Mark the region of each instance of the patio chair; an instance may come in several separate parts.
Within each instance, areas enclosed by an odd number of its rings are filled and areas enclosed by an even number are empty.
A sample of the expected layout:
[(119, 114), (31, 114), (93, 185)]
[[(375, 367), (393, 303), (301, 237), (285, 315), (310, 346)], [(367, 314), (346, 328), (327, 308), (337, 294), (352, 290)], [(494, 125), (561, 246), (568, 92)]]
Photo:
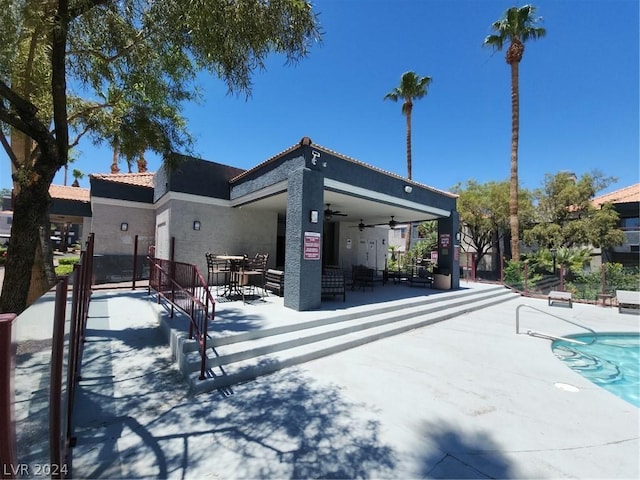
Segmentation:
[(226, 286), (228, 281), (228, 277), (230, 273), (229, 263), (225, 260), (216, 259), (217, 255), (208, 252), (205, 254), (207, 262), (207, 279), (208, 285), (216, 285), (216, 294), (219, 294), (220, 279), (220, 275), (222, 275), (222, 285)]
[(245, 289), (249, 289), (253, 292), (257, 286), (262, 289), (262, 296), (266, 296), (267, 292), (265, 287), (267, 264), (269, 254), (258, 254), (253, 258), (245, 258), (240, 274), (240, 278), (242, 290), (243, 303), (245, 299)]
[(363, 291), (366, 287), (370, 287), (372, 292), (374, 285), (374, 278), (375, 270), (366, 266), (362, 265), (355, 265), (352, 267), (353, 279), (353, 289), (360, 287)]

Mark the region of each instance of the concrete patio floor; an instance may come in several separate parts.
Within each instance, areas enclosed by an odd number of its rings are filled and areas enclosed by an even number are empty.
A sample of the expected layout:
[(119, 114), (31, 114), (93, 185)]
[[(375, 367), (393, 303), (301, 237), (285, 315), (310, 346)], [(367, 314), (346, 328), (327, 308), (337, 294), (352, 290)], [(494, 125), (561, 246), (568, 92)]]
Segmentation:
[[(95, 292), (91, 305), (75, 423), (77, 444), (73, 451), (73, 478), (639, 478), (640, 410), (583, 378), (554, 357), (548, 340), (515, 334), (515, 307), (524, 303), (585, 325), (599, 332), (640, 331), (637, 315), (617, 313), (617, 309), (575, 304), (574, 308), (548, 307), (546, 301), (513, 296), (514, 300), (292, 368), (222, 391), (188, 397), (186, 383), (170, 357), (170, 350), (158, 328), (158, 306), (142, 291)], [(265, 304), (218, 303), (216, 316), (228, 322), (259, 324), (317, 314), (293, 312), (278, 305), (277, 297)], [(578, 329), (532, 310), (522, 309), (522, 330), (531, 328), (559, 335), (581, 333)], [(41, 411), (27, 385), (21, 385), (20, 411)], [(362, 308), (334, 301), (326, 308)], [(555, 387), (556, 382), (576, 386), (577, 393)], [(378, 297), (391, 291), (377, 286)], [(21, 412), (19, 422), (28, 423), (28, 416)], [(462, 284), (466, 288), (483, 288), (475, 284)]]

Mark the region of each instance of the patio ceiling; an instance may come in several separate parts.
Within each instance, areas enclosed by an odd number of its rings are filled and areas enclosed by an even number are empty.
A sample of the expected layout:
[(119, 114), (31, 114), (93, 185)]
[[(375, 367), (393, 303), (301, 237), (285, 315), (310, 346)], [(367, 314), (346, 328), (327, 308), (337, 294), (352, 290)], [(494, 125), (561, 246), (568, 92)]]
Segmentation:
[[(366, 225), (387, 225), (393, 215), (398, 224), (410, 222), (416, 222), (436, 219), (442, 216), (425, 211), (420, 211), (410, 206), (389, 203), (389, 201), (382, 198), (378, 199), (371, 199), (336, 191), (324, 189), (324, 210), (327, 204), (331, 204), (331, 210), (336, 210), (348, 215), (346, 216), (334, 216), (331, 221), (346, 222), (357, 224), (362, 220)], [(287, 191), (283, 191), (247, 201), (238, 198), (237, 206), (244, 209), (272, 211), (284, 215), (286, 211)]]

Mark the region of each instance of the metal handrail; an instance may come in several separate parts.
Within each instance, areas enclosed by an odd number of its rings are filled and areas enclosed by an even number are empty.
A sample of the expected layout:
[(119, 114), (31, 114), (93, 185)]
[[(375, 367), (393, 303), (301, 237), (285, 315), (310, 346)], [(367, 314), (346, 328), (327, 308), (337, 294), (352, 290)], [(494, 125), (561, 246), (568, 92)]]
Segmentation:
[(174, 307), (177, 307), (189, 317), (189, 339), (195, 338), (200, 350), (201, 364), (199, 380), (205, 380), (208, 327), (209, 319), (213, 320), (215, 313), (215, 301), (203, 276), (195, 265), (157, 258), (148, 256), (150, 270), (149, 285), (149, 292), (153, 289), (158, 293), (158, 303), (163, 296), (171, 305), (170, 318), (174, 316)]
[(572, 343), (587, 345), (591, 345), (596, 341), (597, 333), (590, 328), (567, 319), (527, 304), (521, 304), (516, 307), (516, 334), (520, 334), (520, 310), (523, 306), (539, 312), (581, 328), (590, 332), (593, 336), (590, 342), (584, 342), (564, 337), (551, 335), (533, 331), (534, 330), (529, 330), (525, 333), (532, 336), (540, 336), (548, 338), (566, 341)]

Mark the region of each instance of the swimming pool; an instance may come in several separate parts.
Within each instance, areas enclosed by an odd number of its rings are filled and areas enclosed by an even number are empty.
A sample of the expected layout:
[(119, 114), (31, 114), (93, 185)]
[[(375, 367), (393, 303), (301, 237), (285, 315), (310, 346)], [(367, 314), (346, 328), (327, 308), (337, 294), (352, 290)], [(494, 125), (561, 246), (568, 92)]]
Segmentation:
[(585, 345), (559, 340), (552, 342), (552, 349), (554, 354), (571, 368), (595, 384), (607, 390), (635, 406), (640, 408), (640, 334), (634, 333), (598, 333), (593, 343), (589, 344), (595, 337), (591, 334), (570, 335), (565, 338), (573, 339), (586, 343)]

